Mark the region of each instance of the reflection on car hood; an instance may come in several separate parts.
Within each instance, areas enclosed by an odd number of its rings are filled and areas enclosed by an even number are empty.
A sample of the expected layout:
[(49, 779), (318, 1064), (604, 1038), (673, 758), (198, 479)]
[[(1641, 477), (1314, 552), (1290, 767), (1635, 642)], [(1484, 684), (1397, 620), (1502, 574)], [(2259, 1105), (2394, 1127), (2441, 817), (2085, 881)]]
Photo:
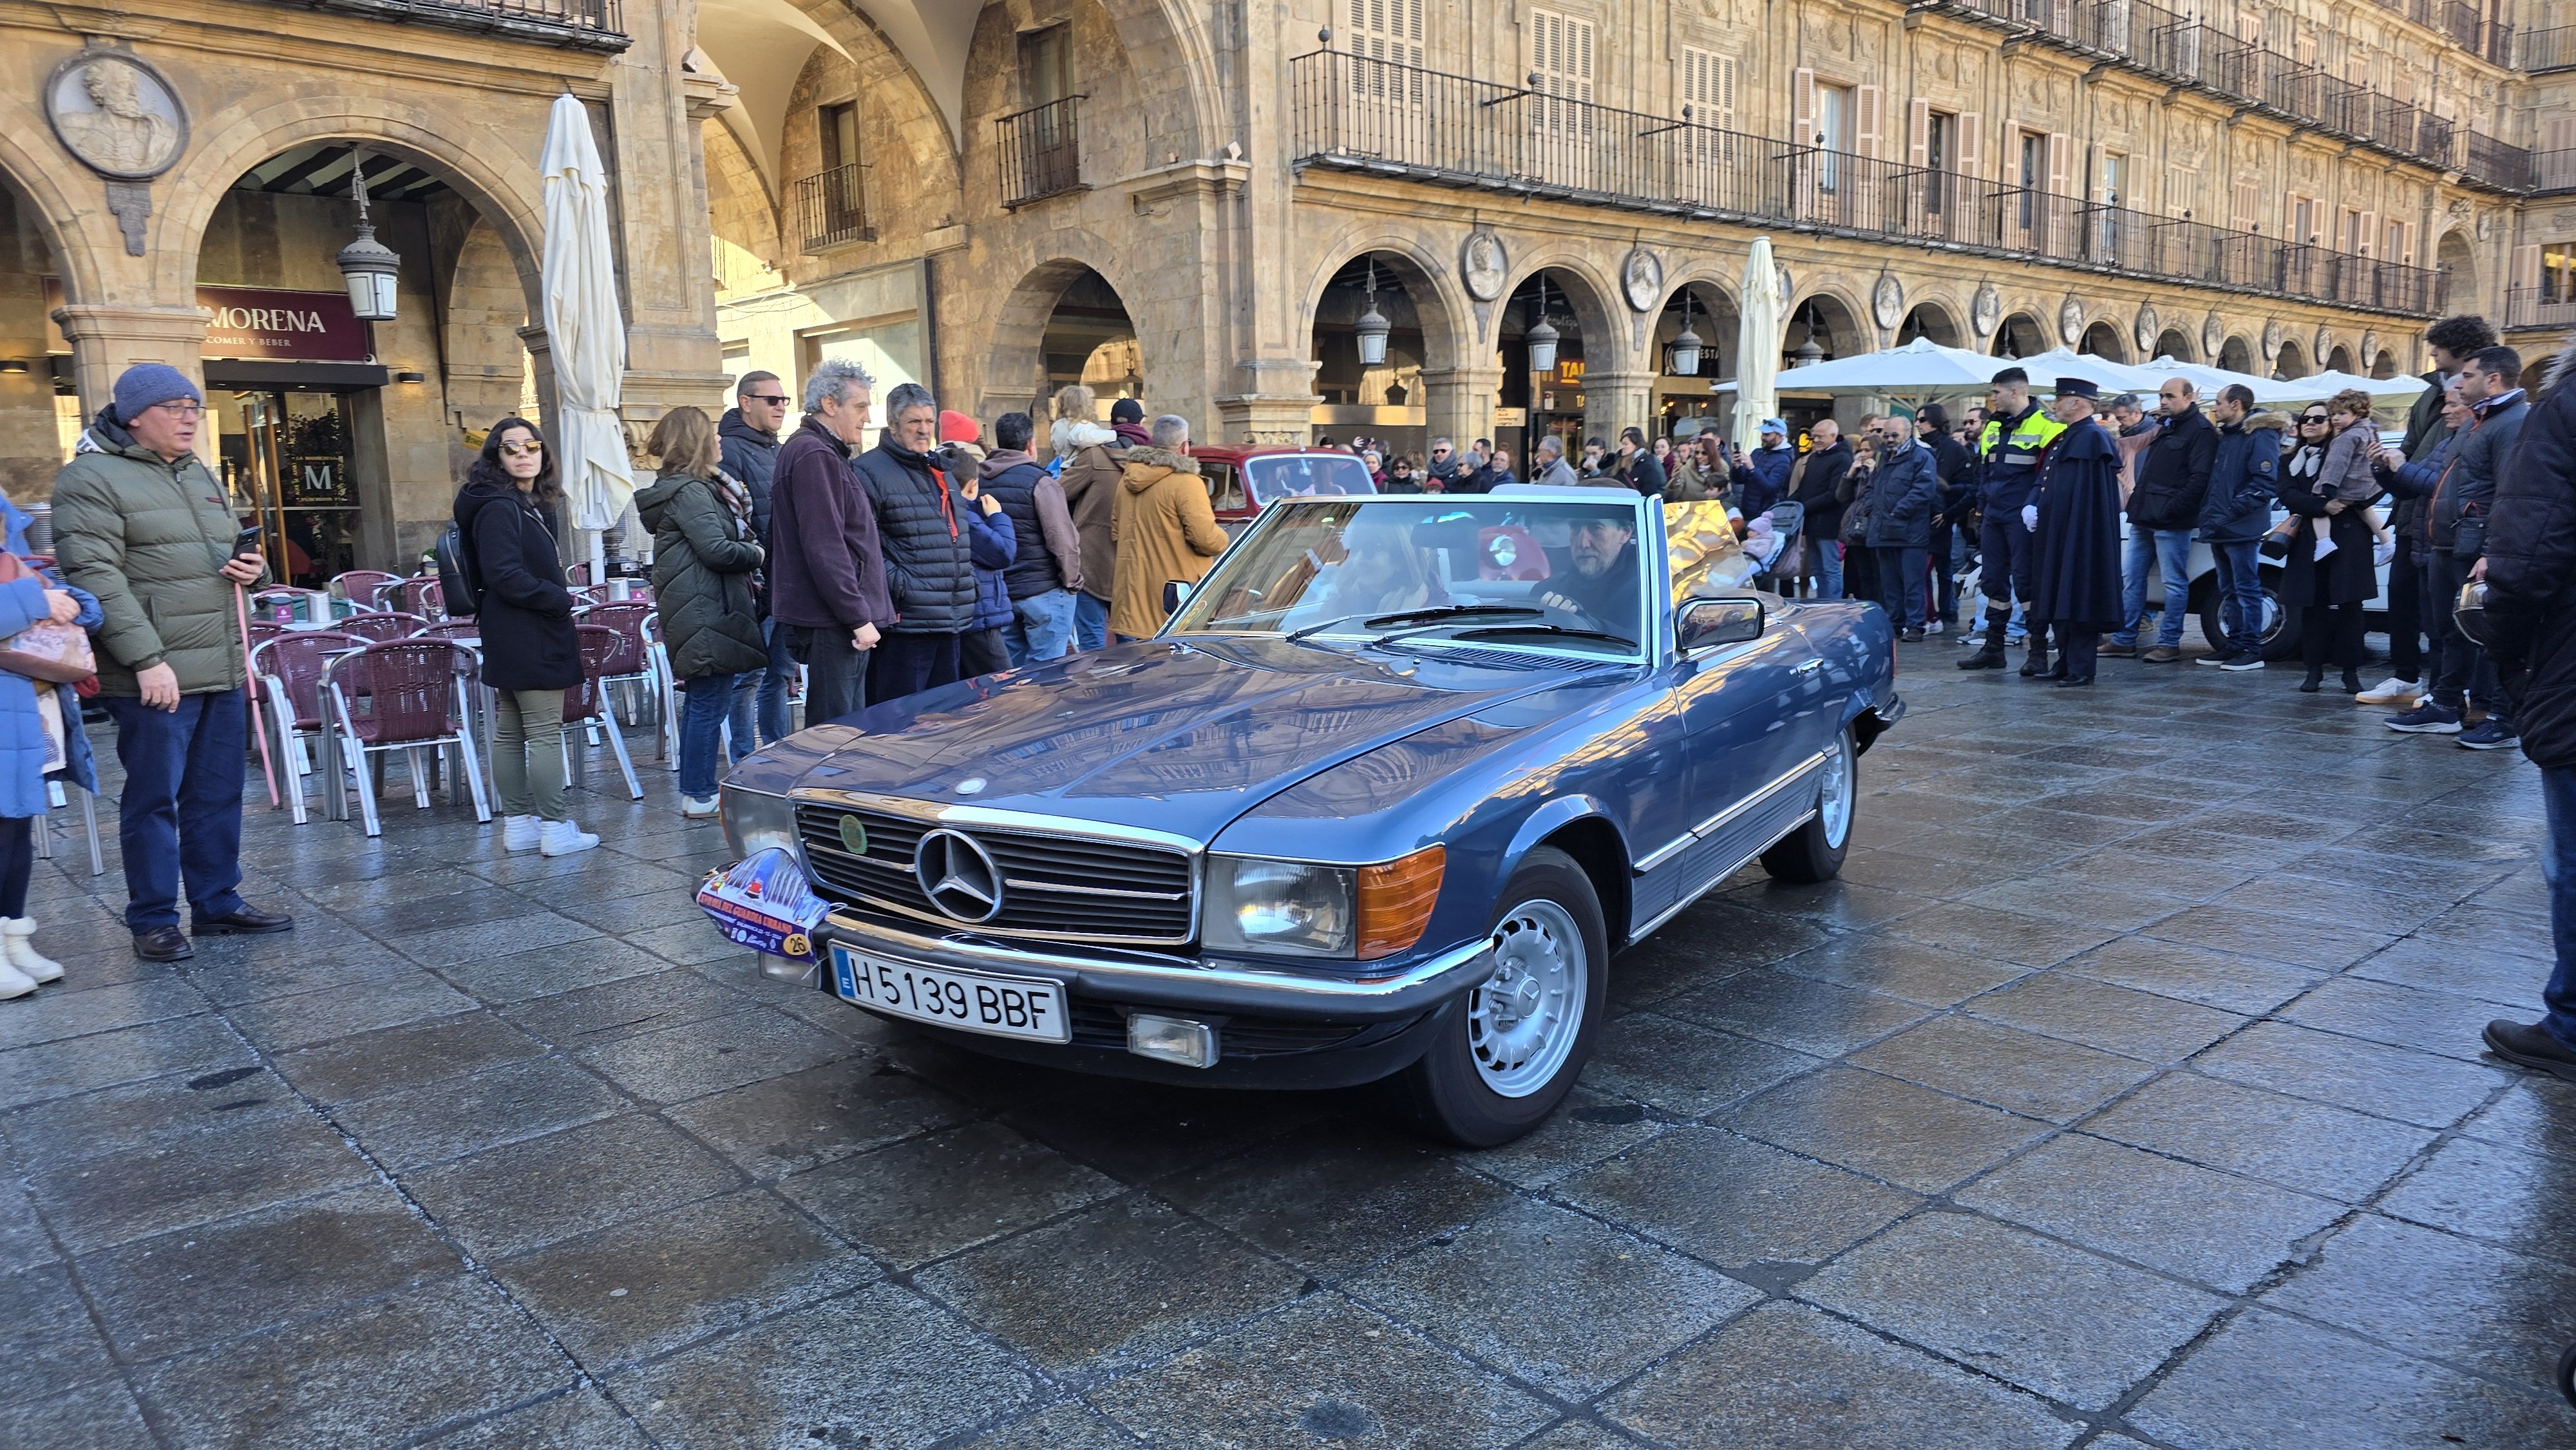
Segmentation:
[(1243, 811), (1317, 771), (1418, 731), (1565, 680), (1586, 665), (1521, 659), (1519, 668), (1448, 662), (1428, 655), (1355, 653), (1264, 638), (1144, 641), (929, 692), (868, 710), (846, 728), (825, 726), (795, 743), (829, 748), (795, 784), (1046, 813), (1167, 831), (1204, 841)]

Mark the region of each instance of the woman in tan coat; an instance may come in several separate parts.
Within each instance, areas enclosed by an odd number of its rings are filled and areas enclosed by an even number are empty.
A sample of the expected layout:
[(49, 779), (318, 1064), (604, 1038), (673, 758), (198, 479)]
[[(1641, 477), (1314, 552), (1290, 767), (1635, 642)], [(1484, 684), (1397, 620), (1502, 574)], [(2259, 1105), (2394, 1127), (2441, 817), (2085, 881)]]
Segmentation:
[(1167, 581), (1197, 582), (1231, 540), (1216, 523), (1196, 461), (1188, 455), (1188, 424), (1177, 415), (1162, 415), (1151, 424), (1152, 446), (1131, 448), (1126, 452), (1112, 520), (1118, 563), (1109, 627), (1116, 636), (1131, 639), (1153, 635), (1166, 620), (1162, 597)]

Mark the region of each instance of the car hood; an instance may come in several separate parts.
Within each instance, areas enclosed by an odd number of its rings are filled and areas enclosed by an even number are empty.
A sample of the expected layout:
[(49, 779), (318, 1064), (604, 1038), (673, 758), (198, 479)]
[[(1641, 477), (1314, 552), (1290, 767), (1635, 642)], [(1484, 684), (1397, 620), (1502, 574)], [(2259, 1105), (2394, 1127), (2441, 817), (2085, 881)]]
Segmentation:
[[(1151, 828), (1203, 841), (1262, 800), (1324, 769), (1427, 728), (1602, 668), (1523, 657), (1492, 665), (1397, 653), (1354, 653), (1269, 639), (1147, 640), (931, 691), (870, 709), (843, 725), (819, 726), (746, 762), (743, 783), (757, 789), (786, 786), (868, 792)], [(761, 758), (795, 767), (793, 780), (760, 780)]]

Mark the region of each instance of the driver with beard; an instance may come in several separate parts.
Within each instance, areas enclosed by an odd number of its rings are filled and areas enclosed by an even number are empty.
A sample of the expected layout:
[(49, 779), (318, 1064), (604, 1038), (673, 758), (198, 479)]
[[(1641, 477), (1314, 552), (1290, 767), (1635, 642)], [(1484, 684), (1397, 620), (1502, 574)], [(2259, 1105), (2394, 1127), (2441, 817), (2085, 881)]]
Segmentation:
[(1640, 591), (1634, 515), (1626, 511), (1606, 511), (1576, 518), (1569, 539), (1573, 573), (1552, 577), (1538, 595), (1536, 601), (1548, 607), (1581, 615), (1589, 626), (1635, 641), (1639, 637)]

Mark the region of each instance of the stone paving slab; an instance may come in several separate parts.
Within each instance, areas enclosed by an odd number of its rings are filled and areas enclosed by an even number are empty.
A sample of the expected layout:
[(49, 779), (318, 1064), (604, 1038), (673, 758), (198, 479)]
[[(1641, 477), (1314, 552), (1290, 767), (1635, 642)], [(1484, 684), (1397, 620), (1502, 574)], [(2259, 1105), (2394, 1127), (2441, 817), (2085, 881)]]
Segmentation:
[(454, 807), (389, 812), (385, 837), (251, 811), (245, 890), (299, 916), (292, 935), (212, 941), (175, 967), (130, 960), (113, 839), (100, 879), (72, 851), (39, 866), (32, 907), (69, 978), (0, 1010), (0, 1445), (305, 1447), (1160, 1446), (2117, 1450), (2576, 1450), (2576, 1416), (2540, 1383), (2576, 1318), (2576, 1089), (2485, 1058), (2476, 1026), (2531, 1007), (2545, 969), (2536, 774), (2521, 760), (2379, 731), (2372, 713), (2262, 675), (2154, 672), (2112, 660), (2092, 692), (1952, 672), (1955, 643), (1904, 647), (1909, 718), (1863, 761), (1858, 843), (1841, 884), (1788, 888), (1748, 871), (1611, 965), (1612, 1013), (1582, 1086), (1537, 1134), (1486, 1154), (1432, 1148), (1403, 1131), (1387, 1092), (1197, 1094), (984, 1060), (768, 977), (697, 918), (686, 892), (723, 851), (714, 827), (679, 820), (668, 773), (648, 761), (646, 802), (575, 791), (602, 848), (561, 862), (515, 856)]

